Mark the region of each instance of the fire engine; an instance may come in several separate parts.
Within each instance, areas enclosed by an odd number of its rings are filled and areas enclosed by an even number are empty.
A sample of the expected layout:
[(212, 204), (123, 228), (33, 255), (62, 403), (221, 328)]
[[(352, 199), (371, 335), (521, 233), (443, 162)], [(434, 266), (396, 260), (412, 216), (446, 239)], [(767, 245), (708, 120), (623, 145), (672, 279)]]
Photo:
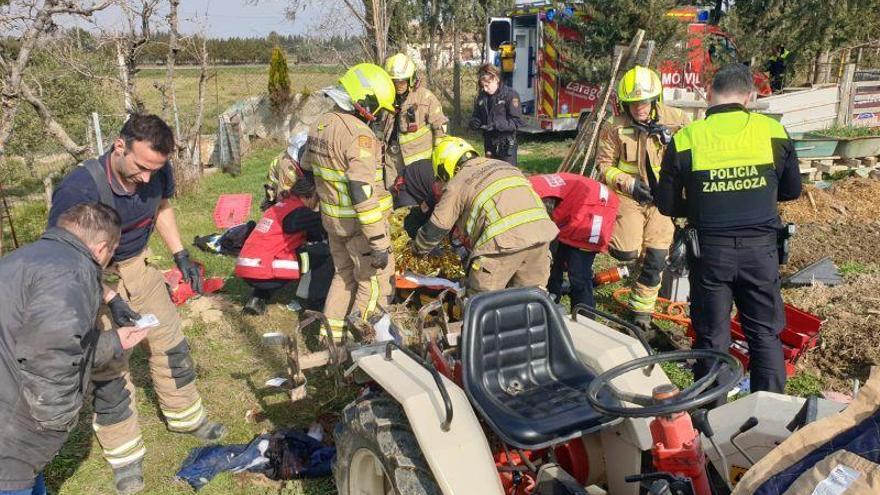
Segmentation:
[[(487, 26), (484, 60), (505, 68), (512, 64), (502, 64), (502, 57), (512, 56), (513, 60), (513, 72), (504, 73), (508, 84), (519, 93), (526, 125), (521, 131), (535, 133), (575, 130), (597, 103), (601, 90), (600, 85), (567, 77), (560, 55), (554, 45), (554, 39), (578, 40), (579, 36), (575, 31), (565, 26), (564, 20), (576, 14), (576, 7), (559, 8), (553, 2), (541, 1), (517, 4), (502, 17), (490, 17)], [(687, 23), (687, 41), (682, 60), (663, 60), (658, 64), (665, 89), (665, 99), (670, 100), (674, 89), (692, 90), (702, 87), (711, 75), (712, 68), (725, 63), (739, 60), (734, 40), (717, 25), (710, 23), (712, 7), (680, 7), (666, 14)], [(769, 85), (766, 75), (756, 74), (756, 82), (761, 95), (769, 94)]]

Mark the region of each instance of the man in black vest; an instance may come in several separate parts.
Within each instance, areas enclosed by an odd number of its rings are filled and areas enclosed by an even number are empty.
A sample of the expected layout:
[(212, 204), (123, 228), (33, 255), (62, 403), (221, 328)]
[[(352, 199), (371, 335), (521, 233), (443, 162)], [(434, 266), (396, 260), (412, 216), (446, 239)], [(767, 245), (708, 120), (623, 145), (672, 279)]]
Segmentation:
[[(108, 152), (75, 168), (55, 190), (48, 225), (54, 226), (61, 212), (76, 204), (99, 201), (113, 208), (121, 218), (122, 235), (109, 268), (117, 276), (104, 280), (104, 302), (108, 304), (97, 322), (102, 331), (127, 326), (144, 314), (153, 314), (159, 321), (145, 340), (153, 383), (167, 427), (172, 431), (192, 434), (204, 442), (218, 441), (225, 433), (225, 427), (208, 419), (196, 385), (196, 371), (176, 308), (170, 299), (162, 273), (147, 261), (150, 256), (148, 241), (155, 228), (169, 249), (177, 266), (196, 291), (201, 292), (201, 274), (198, 266), (190, 260), (188, 251), (183, 247), (170, 200), (174, 193), (174, 182), (169, 158), (174, 147), (173, 132), (157, 115), (131, 115)], [(135, 493), (143, 489), (142, 461), (145, 450), (139, 426), (134, 387), (128, 369), (129, 351), (123, 357), (95, 370), (92, 378), (94, 385), (94, 428), (105, 458), (113, 468), (117, 491), (124, 494)]]
[[(783, 392), (786, 378), (782, 346), (778, 335), (784, 325), (784, 309), (780, 288), (778, 244), (783, 228), (777, 209), (777, 202), (797, 199), (801, 191), (801, 179), (794, 146), (782, 125), (769, 117), (747, 111), (744, 106), (755, 96), (752, 75), (746, 65), (732, 64), (720, 69), (714, 77), (709, 93), (709, 107), (705, 120), (694, 122), (678, 132), (665, 152), (655, 202), (661, 213), (671, 217), (687, 217), (689, 226), (696, 234), (689, 248), (688, 262), (690, 273), (692, 322), (697, 335), (696, 348), (726, 351), (730, 345), (730, 323), (731, 303), (735, 302), (749, 347), (752, 391)], [(706, 363), (698, 362), (693, 371), (697, 379), (707, 374)]]

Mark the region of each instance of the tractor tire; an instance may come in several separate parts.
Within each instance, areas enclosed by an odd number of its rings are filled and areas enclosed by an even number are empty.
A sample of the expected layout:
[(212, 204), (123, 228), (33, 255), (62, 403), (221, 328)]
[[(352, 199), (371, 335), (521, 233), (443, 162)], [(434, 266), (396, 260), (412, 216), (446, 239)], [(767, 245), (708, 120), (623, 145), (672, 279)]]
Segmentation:
[(339, 495), (443, 495), (433, 476), (401, 406), (387, 394), (375, 394), (356, 400), (344, 409), (342, 417), (334, 432), (337, 451), (336, 461), (333, 468), (336, 485)]

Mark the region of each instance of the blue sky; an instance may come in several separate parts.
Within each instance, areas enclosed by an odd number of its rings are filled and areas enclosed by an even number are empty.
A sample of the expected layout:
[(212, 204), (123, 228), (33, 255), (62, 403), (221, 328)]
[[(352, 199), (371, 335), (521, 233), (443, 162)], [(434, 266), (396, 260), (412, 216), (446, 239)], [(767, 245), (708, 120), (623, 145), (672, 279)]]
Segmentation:
[[(298, 14), (295, 21), (291, 21), (284, 16), (288, 0), (259, 0), (257, 4), (243, 0), (182, 0), (179, 7), (180, 31), (185, 34), (193, 33), (200, 30), (199, 24), (207, 18), (207, 34), (213, 37), (261, 37), (275, 31), (281, 34), (344, 34), (345, 29), (337, 28), (335, 33), (333, 29), (320, 28), (316, 26), (327, 19), (329, 10), (339, 8), (338, 0), (322, 0), (312, 1), (306, 9)], [(110, 29), (122, 19), (122, 14), (118, 7), (113, 6), (95, 16), (97, 24), (105, 29)], [(159, 15), (164, 16), (168, 9), (163, 5)], [(160, 25), (161, 30), (168, 29)]]

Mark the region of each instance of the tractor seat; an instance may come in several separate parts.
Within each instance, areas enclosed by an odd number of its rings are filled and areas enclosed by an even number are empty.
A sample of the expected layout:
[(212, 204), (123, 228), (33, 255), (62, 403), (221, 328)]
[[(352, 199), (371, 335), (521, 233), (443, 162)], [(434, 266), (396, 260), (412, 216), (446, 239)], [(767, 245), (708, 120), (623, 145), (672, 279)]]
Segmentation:
[[(461, 349), (464, 388), (475, 408), (498, 436), (508, 444), (521, 449), (543, 448), (599, 429), (618, 420), (603, 415), (594, 410), (587, 400), (586, 390), (596, 374), (579, 360), (561, 315), (546, 293), (536, 288), (518, 288), (484, 293), (472, 297), (465, 309)], [(604, 400), (614, 404), (614, 399), (607, 395)]]

